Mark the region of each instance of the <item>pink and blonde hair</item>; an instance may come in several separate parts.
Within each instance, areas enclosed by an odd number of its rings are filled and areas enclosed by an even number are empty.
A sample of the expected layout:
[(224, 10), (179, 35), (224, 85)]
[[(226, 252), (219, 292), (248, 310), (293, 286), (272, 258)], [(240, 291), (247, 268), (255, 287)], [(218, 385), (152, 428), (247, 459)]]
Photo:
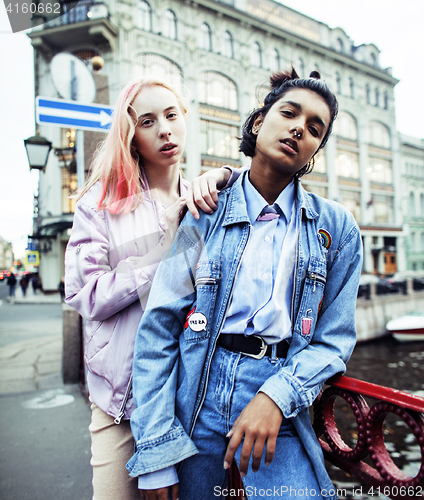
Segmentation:
[(90, 169), (90, 175), (78, 196), (79, 200), (96, 182), (101, 181), (101, 192), (97, 204), (98, 210), (106, 209), (115, 214), (122, 213), (127, 213), (135, 209), (142, 201), (145, 188), (142, 178), (141, 170), (142, 166), (138, 153), (132, 143), (138, 118), (132, 104), (142, 89), (146, 87), (159, 86), (172, 91), (175, 95), (181, 110), (185, 117), (188, 113), (188, 106), (182, 95), (170, 84), (162, 80), (152, 77), (147, 77), (131, 82), (124, 87), (119, 96), (114, 109), (111, 127), (106, 138), (96, 150)]

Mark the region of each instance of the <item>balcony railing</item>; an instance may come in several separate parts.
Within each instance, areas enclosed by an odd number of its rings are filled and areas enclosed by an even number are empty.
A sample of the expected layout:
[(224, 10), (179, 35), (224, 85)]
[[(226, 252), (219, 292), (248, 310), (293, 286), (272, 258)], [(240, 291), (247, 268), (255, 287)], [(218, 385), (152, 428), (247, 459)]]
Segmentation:
[[(328, 381), (329, 387), (323, 390), (313, 405), (314, 427), (324, 453), (325, 459), (337, 467), (349, 473), (377, 497), (384, 496), (394, 500), (423, 498), (424, 494), (424, 398), (386, 387), (339, 375)], [(421, 455), (421, 465), (415, 477), (408, 476), (395, 465), (386, 446), (384, 438), (384, 420), (389, 414), (393, 414), (409, 428), (418, 444)], [(352, 448), (343, 439), (336, 424), (334, 411), (336, 398), (341, 398), (348, 404), (356, 421), (357, 429), (356, 445)], [(243, 500), (241, 480), (236, 468), (232, 469), (229, 489), (239, 493), (228, 498)], [(365, 398), (375, 401), (370, 408)]]
[(89, 20), (90, 20), (94, 11), (98, 17), (99, 13), (103, 17), (109, 18), (108, 10), (104, 4), (91, 0), (79, 0), (75, 7), (71, 7), (65, 4), (63, 6), (63, 15), (45, 23), (44, 29), (48, 29), (60, 26), (78, 23)]

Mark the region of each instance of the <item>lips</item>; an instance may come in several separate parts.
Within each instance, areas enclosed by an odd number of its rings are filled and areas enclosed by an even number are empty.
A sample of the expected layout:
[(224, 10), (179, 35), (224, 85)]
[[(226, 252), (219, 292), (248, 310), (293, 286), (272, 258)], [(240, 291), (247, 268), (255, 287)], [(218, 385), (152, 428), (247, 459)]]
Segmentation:
[(168, 152), (172, 150), (177, 147), (177, 145), (173, 143), (169, 142), (165, 144), (160, 148), (161, 153), (162, 152)]
[(282, 145), (288, 146), (288, 148), (284, 147), (285, 150), (292, 153), (292, 154), (297, 153), (298, 153), (298, 146), (297, 141), (294, 140), (290, 138), (286, 138), (288, 139), (279, 140)]

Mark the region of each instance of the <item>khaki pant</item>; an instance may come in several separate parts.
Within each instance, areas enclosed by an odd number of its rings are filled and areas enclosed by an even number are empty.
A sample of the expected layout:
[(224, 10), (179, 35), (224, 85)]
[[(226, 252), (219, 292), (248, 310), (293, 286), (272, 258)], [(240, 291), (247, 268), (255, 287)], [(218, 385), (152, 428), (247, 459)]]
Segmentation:
[(134, 443), (129, 420), (122, 420), (118, 426), (113, 419), (93, 403), (91, 404), (92, 418), (89, 428), (91, 435), (91, 451), (92, 455), (91, 462), (93, 470), (93, 500), (140, 500), (141, 496), (138, 489), (138, 479), (130, 477), (125, 467), (126, 463), (134, 453)]

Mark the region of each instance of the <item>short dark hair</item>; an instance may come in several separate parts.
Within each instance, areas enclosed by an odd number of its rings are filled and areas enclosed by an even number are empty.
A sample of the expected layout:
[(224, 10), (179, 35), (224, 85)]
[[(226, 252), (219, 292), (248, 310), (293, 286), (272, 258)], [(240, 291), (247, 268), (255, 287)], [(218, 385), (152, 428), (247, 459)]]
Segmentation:
[[(251, 132), (254, 122), (259, 115), (265, 117), (273, 105), (292, 89), (305, 89), (314, 92), (320, 96), (329, 107), (330, 115), (330, 122), (325, 135), (320, 145), (319, 150), (325, 146), (332, 131), (334, 121), (338, 112), (338, 104), (336, 96), (332, 93), (326, 83), (321, 80), (319, 72), (315, 71), (311, 72), (309, 78), (300, 78), (292, 66), (291, 71), (282, 72), (274, 74), (270, 78), (271, 90), (265, 98), (263, 107), (253, 110), (243, 125), (240, 149), (246, 156), (253, 158), (255, 152), (257, 136)], [(294, 176), (298, 178), (312, 170), (314, 162), (310, 162), (297, 172)]]

